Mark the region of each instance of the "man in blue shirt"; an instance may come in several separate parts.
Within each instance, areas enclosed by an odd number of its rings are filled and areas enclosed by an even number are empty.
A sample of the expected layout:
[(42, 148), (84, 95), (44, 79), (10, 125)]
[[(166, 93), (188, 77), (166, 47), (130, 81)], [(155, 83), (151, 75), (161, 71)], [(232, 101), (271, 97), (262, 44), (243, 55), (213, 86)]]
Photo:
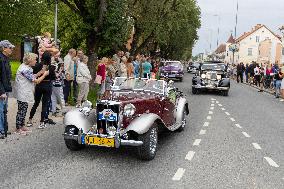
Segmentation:
[(152, 67), (151, 63), (146, 60), (146, 58), (142, 58), (142, 62), (143, 72), (143, 78), (148, 78), (149, 79), (151, 75), (150, 76), (152, 68)]
[(11, 69), (10, 62), (8, 57), (12, 54), (12, 51), (15, 46), (11, 44), (8, 40), (4, 40), (0, 42), (0, 139), (4, 139), (7, 133), (8, 126), (7, 119), (7, 108), (8, 96), (8, 92), (12, 92), (11, 79)]

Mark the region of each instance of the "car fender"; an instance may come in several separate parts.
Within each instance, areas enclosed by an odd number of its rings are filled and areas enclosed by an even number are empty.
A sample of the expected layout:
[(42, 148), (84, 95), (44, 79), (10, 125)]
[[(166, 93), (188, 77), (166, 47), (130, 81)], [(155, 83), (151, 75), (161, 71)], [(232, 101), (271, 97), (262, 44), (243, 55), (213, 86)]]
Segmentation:
[(203, 83), (202, 82), (202, 81), (201, 77), (200, 77), (194, 76), (196, 77), (193, 77), (192, 81), (192, 85), (195, 85)]
[(147, 132), (149, 130), (156, 120), (161, 120), (160, 116), (156, 115), (158, 114), (150, 113), (146, 113), (144, 114), (143, 114), (131, 121), (131, 122), (128, 126), (124, 131), (124, 133), (126, 133), (130, 131), (133, 131), (137, 133), (138, 134), (143, 134)]
[(76, 109), (69, 111), (65, 114), (64, 121), (65, 122), (63, 122), (65, 126), (72, 125), (76, 126), (80, 131), (82, 128), (83, 133), (87, 133), (90, 129), (92, 125), (93, 124), (89, 121), (94, 119), (96, 118), (91, 118), (96, 114), (90, 114), (88, 117), (83, 114), (80, 110), (81, 109)]
[(230, 87), (230, 79), (229, 78), (225, 78), (221, 80), (219, 84), (220, 87)]
[(181, 97), (178, 102), (177, 105), (175, 115), (176, 120), (176, 124), (180, 124), (181, 126), (183, 119), (182, 121), (183, 117), (183, 113), (185, 109), (187, 115), (189, 114), (188, 103), (186, 99), (186, 98)]

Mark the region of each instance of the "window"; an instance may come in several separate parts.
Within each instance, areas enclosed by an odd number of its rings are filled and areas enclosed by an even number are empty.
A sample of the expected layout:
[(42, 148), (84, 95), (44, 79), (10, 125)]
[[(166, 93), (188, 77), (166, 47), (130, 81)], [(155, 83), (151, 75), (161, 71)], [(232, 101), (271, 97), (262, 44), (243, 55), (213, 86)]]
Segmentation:
[(284, 57), (284, 46), (282, 49), (282, 54)]
[(248, 56), (252, 56), (252, 48), (248, 48)]
[(256, 42), (259, 42), (260, 41), (260, 37), (258, 36), (256, 36)]

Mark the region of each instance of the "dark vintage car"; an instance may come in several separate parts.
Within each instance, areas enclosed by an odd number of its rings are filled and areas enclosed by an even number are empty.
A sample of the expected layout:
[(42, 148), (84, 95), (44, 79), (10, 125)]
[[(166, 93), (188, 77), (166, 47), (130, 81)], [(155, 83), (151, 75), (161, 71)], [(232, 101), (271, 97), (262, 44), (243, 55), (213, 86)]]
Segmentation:
[(182, 92), (173, 87), (173, 81), (167, 82), (163, 80), (129, 79), (120, 77), (115, 79), (110, 96), (96, 102), (96, 109), (85, 107), (78, 109), (71, 110), (65, 115), (64, 120), (65, 127), (64, 138), (67, 147), (71, 150), (79, 150), (88, 145), (103, 146), (103, 147), (118, 148), (121, 146), (134, 146), (137, 148), (139, 157), (144, 160), (150, 160), (154, 158), (157, 150), (158, 138), (158, 132), (163, 130), (174, 131), (182, 131), (186, 124), (186, 117), (189, 113), (188, 107), (188, 103)]
[(194, 74), (198, 71), (196, 70), (200, 70), (199, 69), (200, 64), (198, 63), (194, 63), (190, 64), (187, 68), (187, 72), (189, 73), (193, 73)]
[(162, 61), (160, 65), (160, 78), (164, 78), (166, 77), (172, 79), (176, 79), (182, 81), (183, 79), (184, 74), (183, 67), (182, 63), (179, 61)]
[(228, 76), (227, 75), (227, 68), (225, 64), (221, 62), (206, 62), (200, 64), (199, 69), (194, 77), (193, 76), (192, 83), (192, 94), (196, 94), (201, 91), (212, 90), (220, 91), (224, 96), (228, 96), (229, 91), (230, 87), (230, 80)]

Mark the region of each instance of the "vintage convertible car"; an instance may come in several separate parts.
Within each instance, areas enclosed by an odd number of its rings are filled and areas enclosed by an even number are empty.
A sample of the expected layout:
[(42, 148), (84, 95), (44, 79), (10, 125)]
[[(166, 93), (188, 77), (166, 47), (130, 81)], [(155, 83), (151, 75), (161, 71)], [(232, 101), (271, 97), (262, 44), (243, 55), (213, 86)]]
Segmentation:
[(230, 80), (228, 76), (227, 75), (226, 66), (224, 63), (218, 62), (204, 62), (206, 63), (201, 63), (199, 69), (194, 77), (193, 76), (192, 83), (192, 94), (196, 94), (202, 90), (204, 91), (207, 90), (213, 90), (220, 91), (224, 96), (228, 96), (229, 91), (230, 87)]
[(176, 79), (180, 81), (184, 80), (183, 79), (184, 74), (183, 67), (182, 63), (179, 61), (162, 61), (160, 65), (160, 78), (165, 78)]
[(165, 129), (171, 131), (182, 131), (186, 124), (186, 117), (189, 113), (188, 107), (188, 103), (182, 92), (175, 88), (172, 81), (139, 79), (119, 77), (115, 79), (110, 96), (105, 97), (101, 100), (97, 101), (96, 109), (91, 109), (90, 105), (79, 109), (75, 109), (67, 112), (64, 118), (65, 130), (63, 134), (66, 146), (71, 150), (79, 150), (87, 145), (91, 145), (115, 148), (122, 146), (137, 146), (139, 158), (146, 160), (150, 160), (154, 158), (157, 150), (158, 138), (158, 132)]

